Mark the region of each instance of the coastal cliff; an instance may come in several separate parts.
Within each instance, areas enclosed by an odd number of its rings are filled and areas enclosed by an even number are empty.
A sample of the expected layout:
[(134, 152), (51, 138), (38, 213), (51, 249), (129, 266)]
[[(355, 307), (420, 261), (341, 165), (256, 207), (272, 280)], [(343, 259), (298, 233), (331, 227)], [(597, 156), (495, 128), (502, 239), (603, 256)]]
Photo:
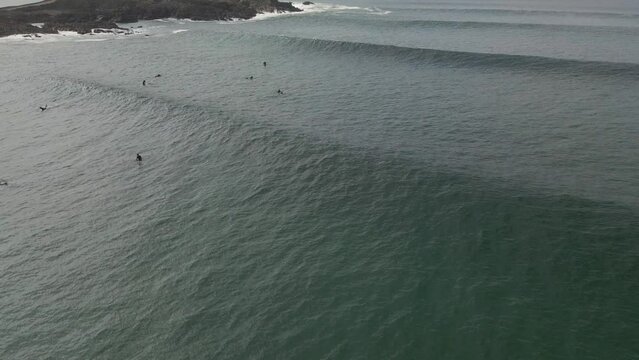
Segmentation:
[[(76, 31), (82, 34), (89, 33), (95, 28), (110, 29), (122, 29), (115, 23), (131, 23), (141, 20), (147, 20), (163, 18), (187, 18), (195, 20), (216, 20), (249, 19), (263, 12), (297, 12), (302, 10), (295, 7), (289, 2), (280, 2), (276, 0), (50, 0), (37, 3), (0, 9), (0, 37), (16, 34), (33, 33), (56, 33), (63, 30), (70, 31)], [(43, 27), (34, 27), (33, 23), (44, 23)]]

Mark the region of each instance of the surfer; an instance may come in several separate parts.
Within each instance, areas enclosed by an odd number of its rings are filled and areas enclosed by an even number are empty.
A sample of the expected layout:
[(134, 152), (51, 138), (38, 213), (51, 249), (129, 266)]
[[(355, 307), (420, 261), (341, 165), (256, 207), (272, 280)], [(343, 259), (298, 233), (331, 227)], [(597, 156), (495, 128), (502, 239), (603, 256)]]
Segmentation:
[(282, 89), (278, 89), (277, 93), (281, 95), (285, 94), (284, 93), (284, 92), (280, 90)]
[(265, 68), (267, 65), (267, 64), (264, 60), (263, 65)]
[(145, 86), (146, 86), (146, 80), (143, 80), (142, 85)]
[(48, 107), (48, 104), (46, 104), (45, 107), (39, 106), (41, 107), (39, 107), (41, 111), (45, 111)]
[(154, 77), (157, 78), (161, 77), (161, 74), (158, 74)]
[(8, 182), (5, 180), (0, 180), (0, 186), (4, 186), (8, 185)]
[(140, 154), (138, 153), (136, 156), (136, 161), (141, 162), (142, 160), (142, 158)]

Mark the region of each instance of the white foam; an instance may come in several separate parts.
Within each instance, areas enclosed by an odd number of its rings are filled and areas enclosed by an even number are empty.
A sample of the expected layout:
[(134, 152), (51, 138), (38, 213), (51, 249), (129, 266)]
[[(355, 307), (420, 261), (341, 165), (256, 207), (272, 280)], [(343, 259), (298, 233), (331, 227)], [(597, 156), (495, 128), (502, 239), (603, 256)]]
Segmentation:
[(392, 11), (386, 10), (385, 10), (375, 7), (371, 8), (366, 8), (364, 9), (376, 15), (387, 15), (392, 13)]
[(114, 29), (94, 29), (94, 31), (98, 31), (90, 34), (80, 34), (74, 31), (59, 31), (58, 34), (44, 34), (40, 33), (26, 34), (18, 34), (0, 38), (0, 43), (14, 43), (25, 42), (37, 44), (65, 41), (84, 42), (95, 42), (121, 38), (143, 34), (142, 29), (132, 29), (129, 31)]
[(226, 24), (230, 24), (247, 22), (258, 21), (279, 17), (288, 16), (296, 16), (308, 14), (330, 12), (360, 11), (364, 11), (379, 15), (386, 15), (391, 13), (390, 11), (386, 11), (378, 8), (364, 8), (360, 7), (326, 3), (316, 3), (308, 5), (301, 3), (294, 2), (292, 5), (302, 10), (302, 12), (282, 12), (258, 13), (255, 17), (246, 20), (242, 19), (231, 19), (231, 21), (220, 21), (217, 23)]
[(169, 18), (165, 18), (163, 19), (157, 19), (153, 20), (153, 21), (169, 23), (174, 23), (182, 25), (186, 24), (186, 22), (196, 22), (190, 19), (185, 19)]
[(67, 36), (59, 34), (17, 34), (15, 35), (11, 35), (6, 37), (0, 38), (0, 42), (5, 43), (14, 43), (25, 42), (38, 44), (45, 43), (49, 43), (64, 40), (66, 40)]
[(363, 11), (382, 14), (388, 14), (392, 12), (380, 9), (376, 7), (370, 8), (366, 8), (355, 6), (351, 6), (335, 4), (325, 3), (316, 3), (308, 5), (304, 5), (303, 3), (293, 3), (293, 6), (297, 7), (301, 9), (306, 13), (329, 12), (359, 11)]
[(80, 39), (75, 41), (78, 42), (98, 42), (110, 40), (106, 38), (93, 38), (91, 39)]
[(335, 4), (321, 3), (316, 3), (308, 5), (304, 5), (303, 3), (293, 3), (292, 5), (302, 10), (302, 12), (280, 12), (264, 13), (258, 14), (253, 18), (248, 20), (256, 21), (282, 16), (288, 16), (301, 15), (313, 13), (332, 12), (346, 11), (353, 10), (361, 10), (364, 8), (353, 6), (339, 5)]
[(67, 36), (79, 36), (78, 32), (72, 31), (58, 31), (59, 35), (66, 37)]
[(172, 31), (173, 34), (177, 34), (179, 33), (186, 32), (189, 30), (185, 29), (180, 29)]

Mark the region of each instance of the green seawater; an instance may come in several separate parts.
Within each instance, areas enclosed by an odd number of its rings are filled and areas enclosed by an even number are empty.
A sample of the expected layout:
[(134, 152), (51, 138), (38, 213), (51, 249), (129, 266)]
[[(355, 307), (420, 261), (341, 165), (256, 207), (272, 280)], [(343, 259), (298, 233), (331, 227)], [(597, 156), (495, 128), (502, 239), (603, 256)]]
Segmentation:
[(0, 359), (639, 359), (639, 163), (639, 9), (634, 3), (563, 3), (383, 2), (359, 1), (309, 6), (305, 14), (277, 16), (254, 21), (226, 23), (174, 20), (140, 22), (133, 36), (47, 36), (35, 39), (0, 39), (0, 178), (9, 183), (0, 187)]

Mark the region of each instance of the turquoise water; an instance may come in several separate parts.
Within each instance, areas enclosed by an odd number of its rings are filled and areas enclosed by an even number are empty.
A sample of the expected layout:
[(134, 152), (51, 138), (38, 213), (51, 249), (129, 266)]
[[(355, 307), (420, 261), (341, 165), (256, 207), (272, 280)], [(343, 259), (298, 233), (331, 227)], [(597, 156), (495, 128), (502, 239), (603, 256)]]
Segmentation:
[(110, 38), (69, 37), (0, 41), (0, 178), (9, 181), (0, 192), (0, 359), (639, 359), (639, 285), (639, 142), (639, 9), (631, 3), (576, 3), (358, 2), (319, 6), (306, 14), (227, 24), (170, 20), (143, 22), (139, 36)]

